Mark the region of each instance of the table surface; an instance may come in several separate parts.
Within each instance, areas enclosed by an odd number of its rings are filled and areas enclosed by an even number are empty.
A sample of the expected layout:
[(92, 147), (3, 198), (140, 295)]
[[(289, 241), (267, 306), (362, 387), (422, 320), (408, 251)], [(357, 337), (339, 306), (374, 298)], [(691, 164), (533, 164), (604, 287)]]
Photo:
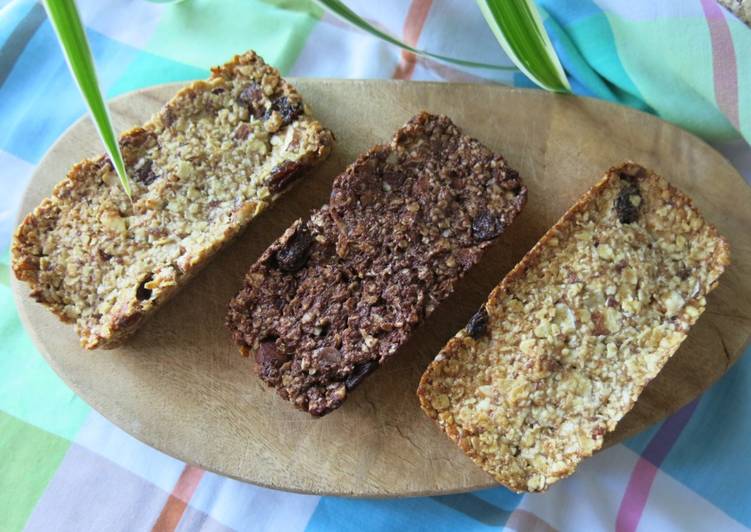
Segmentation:
[[(743, 357), (720, 382), (669, 419), (585, 462), (577, 474), (541, 495), (519, 496), (500, 488), (447, 496), (376, 501), (298, 495), (256, 487), (189, 466), (142, 444), (113, 426), (64, 385), (34, 348), (18, 320), (8, 284), (7, 253), (0, 257), (0, 430), (0, 530), (90, 530), (115, 529), (201, 530), (458, 529), (582, 529), (741, 530), (751, 526), (751, 462), (747, 457), (747, 443), (751, 435), (751, 357)], [(234, 52), (252, 47), (288, 75), (304, 77), (422, 79), (444, 81), (496, 81), (527, 87), (523, 76), (508, 71), (459, 68), (406, 54), (298, 1), (212, 2), (189, 0), (170, 6), (123, 0), (79, 0), (102, 84), (108, 98), (157, 83), (204, 78), (209, 65), (223, 62)], [(744, 141), (728, 139), (736, 129), (751, 139), (751, 58), (737, 51), (751, 49), (751, 30), (709, 0), (668, 0), (655, 7), (651, 1), (570, 3), (556, 0), (539, 0), (546, 11), (546, 25), (577, 93), (604, 98), (652, 111), (712, 141), (749, 180), (751, 176), (751, 150)], [(0, 117), (0, 191), (0, 246), (6, 251), (24, 185), (48, 147), (85, 111), (39, 4), (29, 0), (13, 0), (0, 6)], [(479, 14), (462, 0), (387, 0), (378, 3), (350, 0), (346, 4), (379, 26), (423, 49), (489, 63), (508, 64)]]

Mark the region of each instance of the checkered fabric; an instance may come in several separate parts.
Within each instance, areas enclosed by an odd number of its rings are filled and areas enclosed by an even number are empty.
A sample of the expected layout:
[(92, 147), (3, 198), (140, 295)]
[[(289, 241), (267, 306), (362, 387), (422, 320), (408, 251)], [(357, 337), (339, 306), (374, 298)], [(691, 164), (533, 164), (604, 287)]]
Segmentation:
[[(709, 391), (663, 422), (583, 463), (576, 475), (554, 485), (548, 493), (522, 496), (501, 488), (448, 496), (385, 500), (359, 500), (291, 494), (252, 486), (198, 469), (163, 454), (135, 440), (100, 416), (65, 386), (36, 351), (19, 322), (9, 289), (8, 247), (21, 194), (36, 164), (58, 136), (85, 111), (40, 3), (26, 0), (0, 1), (0, 331), (0, 531), (225, 530), (540, 530), (744, 530), (751, 526), (751, 463), (747, 453), (751, 432), (751, 357), (744, 357)], [(539, 0), (547, 26), (575, 92), (646, 110), (706, 138), (726, 154), (748, 180), (751, 175), (751, 30), (712, 0)], [(174, 4), (131, 0), (82, 0), (78, 1), (107, 98), (150, 85), (207, 77), (209, 65), (223, 63), (234, 53), (253, 48), (285, 75), (315, 77), (386, 78), (497, 82), (527, 87), (532, 84), (520, 73), (464, 69), (407, 54), (337, 20), (307, 0), (187, 0)], [(373, 24), (422, 49), (486, 63), (509, 64), (473, 3), (466, 0), (347, 0), (347, 4)]]

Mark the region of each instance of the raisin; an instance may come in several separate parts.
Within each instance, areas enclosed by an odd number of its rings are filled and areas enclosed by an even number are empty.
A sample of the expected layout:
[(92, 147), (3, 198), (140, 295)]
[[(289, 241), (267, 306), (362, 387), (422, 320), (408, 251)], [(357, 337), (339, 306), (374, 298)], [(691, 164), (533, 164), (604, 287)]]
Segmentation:
[(306, 263), (310, 254), (310, 250), (313, 240), (312, 236), (306, 231), (302, 229), (298, 229), (289, 239), (284, 246), (276, 252), (275, 257), (278, 268), (285, 273), (293, 273), (301, 269)]
[(379, 365), (377, 361), (373, 360), (357, 365), (352, 372), (346, 379), (345, 384), (347, 391), (350, 391), (359, 385), (364, 379), (368, 375), (376, 369)]
[(100, 247), (97, 251), (98, 257), (103, 261), (109, 261), (112, 257), (113, 256), (102, 249)]
[(134, 170), (134, 178), (139, 182), (147, 186), (154, 182), (159, 176), (155, 172), (153, 168), (153, 163), (151, 159), (146, 159), (141, 165)]
[[(638, 186), (633, 182), (627, 182), (621, 189), (614, 203), (614, 207), (619, 220), (622, 224), (630, 224), (636, 222), (639, 217), (639, 208), (641, 196)], [(634, 200), (635, 196), (640, 199)], [(635, 200), (638, 204), (633, 204)]]
[(486, 334), (488, 322), (488, 313), (483, 305), (470, 319), (465, 328), (468, 335), (474, 339), (478, 339), (482, 336)]
[(255, 360), (258, 365), (263, 367), (266, 366), (274, 366), (279, 367), (289, 358), (283, 353), (276, 348), (275, 340), (264, 340), (260, 345), (255, 354)]
[(677, 276), (682, 280), (687, 280), (690, 275), (690, 271), (687, 267), (683, 267), (677, 272)]
[(288, 160), (281, 163), (272, 169), (268, 181), (269, 191), (272, 193), (277, 193), (284, 189), (299, 176), (298, 172), (303, 166), (298, 162)]
[(282, 119), (283, 125), (288, 125), (296, 119), (299, 115), (303, 113), (303, 106), (301, 102), (291, 102), (285, 95), (272, 101), (271, 107), (266, 112), (265, 119), (268, 119), (273, 111), (277, 111), (280, 115)]
[(505, 227), (503, 220), (488, 211), (482, 211), (472, 220), (472, 236), (477, 241), (483, 241), (492, 240), (502, 233)]
[(226, 91), (225, 90), (223, 87), (218, 87), (211, 90), (211, 92), (212, 94), (217, 95), (222, 93)]
[(152, 281), (154, 275), (150, 274), (139, 284), (136, 290), (136, 298), (140, 301), (145, 301), (151, 299), (152, 295), (152, 289), (146, 288), (146, 284)]

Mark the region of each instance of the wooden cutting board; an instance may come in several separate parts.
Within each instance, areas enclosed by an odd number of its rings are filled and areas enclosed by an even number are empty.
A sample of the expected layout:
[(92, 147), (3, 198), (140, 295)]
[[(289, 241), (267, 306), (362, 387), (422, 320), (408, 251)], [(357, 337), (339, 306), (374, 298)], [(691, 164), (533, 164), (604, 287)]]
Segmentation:
[[(649, 426), (693, 399), (720, 377), (742, 352), (751, 332), (751, 190), (727, 161), (701, 140), (652, 116), (600, 101), (496, 86), (379, 81), (297, 80), (297, 85), (321, 121), (335, 132), (338, 143), (330, 159), (254, 222), (239, 240), (220, 255), (174, 300), (161, 310), (125, 347), (111, 351), (83, 352), (72, 327), (61, 323), (50, 313), (27, 297), (27, 286), (13, 282), (22, 319), (38, 348), (66, 383), (99, 412), (140, 440), (178, 458), (216, 472), (264, 486), (307, 493), (377, 497), (440, 494), (493, 486), (494, 482), (458, 450), (420, 411), (415, 391), (422, 371), (448, 338), (461, 328), (493, 287), (578, 196), (587, 189), (611, 166), (629, 158), (656, 170), (694, 198), (700, 210), (732, 243), (733, 263), (709, 299), (708, 308), (683, 345), (607, 441), (612, 444)], [(506, 157), (529, 187), (529, 201), (523, 214), (460, 285), (456, 294), (436, 311), (392, 361), (365, 381), (341, 409), (319, 420), (295, 410), (253, 376), (251, 361), (240, 356), (223, 325), (227, 303), (239, 288), (244, 271), (291, 222), (327, 200), (332, 178), (361, 152), (375, 143), (387, 141), (398, 126), (422, 109), (449, 115), (460, 127)], [(61, 180), (72, 163), (102, 150), (89, 119), (77, 122), (55, 144), (39, 166), (24, 197), (21, 213), (26, 214)], [(119, 130), (141, 123), (177, 91), (179, 84), (151, 88), (121, 97), (112, 103), (113, 118)]]

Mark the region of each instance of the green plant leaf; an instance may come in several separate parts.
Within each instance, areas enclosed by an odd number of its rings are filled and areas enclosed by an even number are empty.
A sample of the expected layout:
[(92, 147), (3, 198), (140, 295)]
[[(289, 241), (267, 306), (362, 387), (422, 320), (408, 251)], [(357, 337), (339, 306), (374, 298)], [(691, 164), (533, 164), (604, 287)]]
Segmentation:
[(44, 4), (53, 27), (54, 28), (72, 74), (77, 83), (81, 93), (88, 106), (95, 125), (117, 173), (123, 189), (129, 198), (131, 198), (131, 189), (117, 138), (112, 126), (107, 106), (105, 104), (99, 86), (91, 52), (76, 5), (74, 0), (44, 0)]
[(537, 8), (533, 0), (476, 0), (486, 21), (506, 53), (529, 78), (542, 88), (557, 92), (571, 92), (570, 86), (556, 53), (544, 28)]
[(420, 56), (428, 57), (448, 63), (466, 67), (478, 68), (505, 71), (512, 71), (519, 70), (515, 67), (507, 66), (493, 65), (449, 57), (422, 50), (417, 49), (376, 28), (358, 15), (339, 0), (316, 0), (314, 1), (341, 19), (391, 44)]

